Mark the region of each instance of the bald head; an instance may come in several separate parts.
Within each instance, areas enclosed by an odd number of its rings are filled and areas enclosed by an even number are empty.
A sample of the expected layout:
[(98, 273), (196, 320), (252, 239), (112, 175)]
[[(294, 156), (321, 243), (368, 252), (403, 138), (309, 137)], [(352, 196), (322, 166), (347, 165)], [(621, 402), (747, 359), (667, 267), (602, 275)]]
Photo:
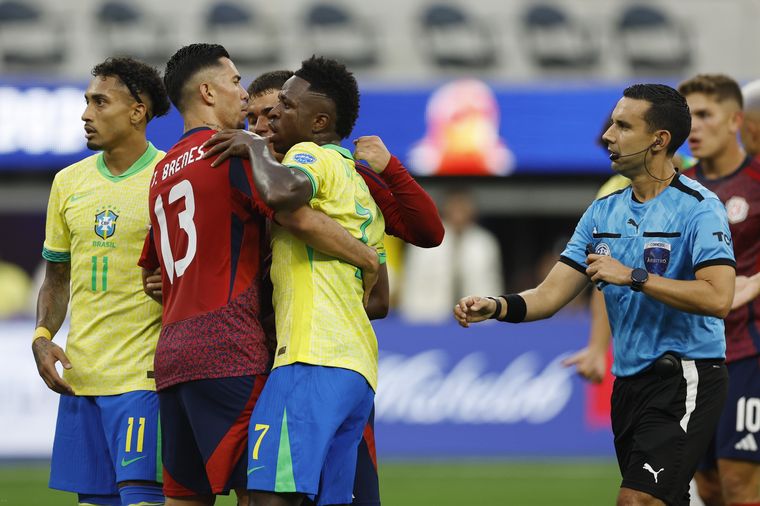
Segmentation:
[(742, 89), (742, 93), (744, 101), (744, 122), (741, 129), (741, 134), (742, 142), (746, 150), (749, 155), (755, 157), (760, 154), (760, 79), (746, 84)]

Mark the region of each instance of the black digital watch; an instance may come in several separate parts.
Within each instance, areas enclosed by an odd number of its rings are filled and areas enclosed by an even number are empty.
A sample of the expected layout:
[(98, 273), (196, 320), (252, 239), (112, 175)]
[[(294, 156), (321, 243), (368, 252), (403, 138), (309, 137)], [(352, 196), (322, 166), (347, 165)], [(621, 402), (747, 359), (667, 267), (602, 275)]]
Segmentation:
[(632, 291), (639, 292), (642, 290), (644, 284), (648, 281), (649, 275), (645, 269), (641, 268), (634, 268), (631, 273), (631, 283), (630, 287)]

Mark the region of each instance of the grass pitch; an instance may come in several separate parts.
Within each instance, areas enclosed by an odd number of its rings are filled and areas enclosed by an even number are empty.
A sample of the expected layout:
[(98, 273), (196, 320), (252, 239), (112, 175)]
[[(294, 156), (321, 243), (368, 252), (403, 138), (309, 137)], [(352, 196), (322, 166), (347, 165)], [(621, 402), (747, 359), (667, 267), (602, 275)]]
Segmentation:
[[(616, 462), (607, 460), (557, 460), (553, 461), (466, 461), (462, 462), (442, 461), (381, 461), (380, 473), (383, 506), (478, 506), (482, 505), (517, 506), (576, 506), (603, 505), (614, 504), (620, 480)], [(0, 463), (0, 506), (75, 506), (77, 498), (72, 494), (49, 490), (47, 486), (48, 464), (44, 463)], [(216, 504), (222, 506), (235, 505), (234, 497), (220, 497)]]

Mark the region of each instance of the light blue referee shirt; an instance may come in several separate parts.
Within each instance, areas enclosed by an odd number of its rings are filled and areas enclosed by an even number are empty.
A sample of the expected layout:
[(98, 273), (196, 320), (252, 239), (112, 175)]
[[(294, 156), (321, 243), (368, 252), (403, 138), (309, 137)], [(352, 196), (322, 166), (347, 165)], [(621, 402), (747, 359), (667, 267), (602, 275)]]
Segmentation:
[[(586, 274), (586, 247), (590, 243), (597, 254), (608, 254), (630, 268), (644, 268), (651, 274), (682, 280), (694, 280), (696, 271), (710, 265), (736, 265), (725, 208), (716, 195), (697, 182), (678, 174), (666, 189), (655, 198), (645, 203), (637, 202), (630, 187), (593, 202), (581, 218), (571, 239), (559, 260)], [(665, 352), (671, 351), (686, 359), (725, 358), (725, 338), (723, 321), (719, 318), (698, 315), (681, 311), (625, 286), (610, 285), (604, 287), (603, 291), (613, 337), (614, 360), (612, 371), (618, 377), (630, 376), (644, 369)]]

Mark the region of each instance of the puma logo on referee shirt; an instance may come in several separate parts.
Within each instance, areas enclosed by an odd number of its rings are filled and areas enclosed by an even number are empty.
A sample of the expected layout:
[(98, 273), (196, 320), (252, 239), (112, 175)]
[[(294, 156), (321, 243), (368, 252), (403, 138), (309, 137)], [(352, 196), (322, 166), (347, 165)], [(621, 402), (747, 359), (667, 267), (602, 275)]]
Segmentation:
[(655, 481), (655, 483), (658, 483), (658, 474), (664, 470), (662, 467), (659, 471), (655, 472), (653, 468), (647, 463), (644, 463), (643, 468), (653, 474)]
[(635, 227), (636, 229), (636, 233), (638, 234), (639, 225), (636, 221), (631, 218), (630, 217), (626, 224), (629, 224)]

